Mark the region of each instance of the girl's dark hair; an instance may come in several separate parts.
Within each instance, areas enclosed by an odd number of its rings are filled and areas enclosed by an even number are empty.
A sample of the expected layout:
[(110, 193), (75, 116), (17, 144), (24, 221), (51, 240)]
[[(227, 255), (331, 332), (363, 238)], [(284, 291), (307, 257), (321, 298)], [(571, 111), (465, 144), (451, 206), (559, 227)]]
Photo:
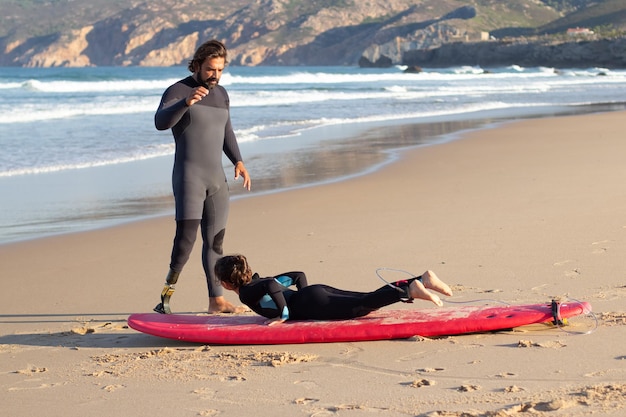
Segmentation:
[(196, 51), (192, 60), (189, 61), (188, 66), (189, 71), (193, 73), (197, 70), (204, 61), (208, 58), (224, 58), (227, 64), (227, 50), (224, 44), (217, 40), (209, 40), (201, 45)]
[(249, 283), (252, 277), (252, 272), (244, 255), (228, 255), (219, 259), (216, 263), (214, 270), (217, 277), (221, 282), (225, 282), (236, 288), (238, 288)]

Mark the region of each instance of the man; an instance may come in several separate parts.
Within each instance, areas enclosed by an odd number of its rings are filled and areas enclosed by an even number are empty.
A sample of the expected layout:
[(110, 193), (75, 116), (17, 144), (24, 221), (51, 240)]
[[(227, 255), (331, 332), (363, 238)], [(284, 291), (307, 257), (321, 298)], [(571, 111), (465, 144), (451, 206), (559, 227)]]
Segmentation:
[(169, 87), (164, 93), (155, 116), (155, 125), (158, 130), (172, 129), (176, 147), (172, 179), (175, 207), (176, 231), (173, 243), (169, 270), (161, 297), (161, 301), (154, 310), (163, 314), (170, 314), (169, 300), (179, 276), (191, 253), (200, 226), (203, 243), (202, 252), (202, 262), (207, 281), (209, 297), (208, 313), (237, 312), (237, 308), (223, 298), (223, 289), (215, 277), (214, 266), (223, 253), (223, 243), (229, 208), (229, 192), (226, 178), (222, 165), (222, 150), (235, 167), (235, 179), (243, 177), (243, 186), (249, 191), (251, 186), (250, 177), (243, 163), (238, 144), (231, 123), (229, 109), (229, 98), (225, 89), (219, 85), (220, 78), (227, 63), (227, 51), (224, 45), (215, 39), (200, 45), (187, 67), (193, 74)]

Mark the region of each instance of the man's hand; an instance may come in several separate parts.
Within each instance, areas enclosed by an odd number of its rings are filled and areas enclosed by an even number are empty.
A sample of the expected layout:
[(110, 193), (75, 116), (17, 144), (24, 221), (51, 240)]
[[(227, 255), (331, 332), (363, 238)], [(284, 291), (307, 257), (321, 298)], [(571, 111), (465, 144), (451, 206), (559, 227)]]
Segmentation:
[(235, 175), (234, 177), (236, 181), (240, 176), (243, 178), (243, 187), (250, 191), (251, 187), (251, 181), (250, 176), (242, 161), (238, 161), (235, 166)]
[(188, 96), (185, 101), (187, 106), (191, 106), (196, 103), (203, 99), (203, 98), (209, 94), (209, 89), (208, 89), (204, 87), (198, 87), (192, 90), (191, 90)]

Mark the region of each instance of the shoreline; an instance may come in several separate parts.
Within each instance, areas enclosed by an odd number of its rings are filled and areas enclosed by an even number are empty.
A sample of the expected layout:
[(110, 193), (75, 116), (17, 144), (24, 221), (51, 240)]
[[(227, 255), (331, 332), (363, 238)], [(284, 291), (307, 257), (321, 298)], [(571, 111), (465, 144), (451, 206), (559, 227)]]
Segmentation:
[[(233, 200), (225, 242), (226, 253), (244, 252), (254, 270), (264, 275), (303, 269), (311, 283), (322, 282), (340, 288), (369, 291), (382, 285), (373, 272), (379, 267), (392, 267), (417, 273), (432, 269), (453, 288), (452, 302), (518, 304), (544, 302), (556, 297), (590, 302), (600, 325), (590, 334), (571, 334), (545, 325), (500, 332), (429, 339), (420, 337), (392, 341), (264, 346), (204, 346), (149, 336), (127, 328), (126, 319), (130, 313), (148, 311), (156, 304), (165, 277), (174, 227), (173, 220), (162, 217), (113, 227), (5, 245), (0, 253), (7, 295), (0, 306), (0, 391), (8, 415), (36, 415), (44, 402), (48, 415), (70, 417), (134, 413), (140, 417), (166, 413), (183, 417), (226, 415), (354, 415), (479, 417), (525, 413), (578, 417), (591, 415), (620, 416), (626, 408), (626, 371), (623, 347), (626, 340), (625, 281), (626, 224), (624, 220), (626, 163), (625, 111), (525, 120), (464, 133), (462, 139), (401, 152), (397, 160), (372, 173), (340, 182)], [(197, 243), (171, 300), (175, 313), (202, 314), (208, 304)], [(571, 321), (572, 330), (589, 330), (593, 324), (589, 317)], [(389, 306), (391, 309), (434, 308), (425, 302)], [(225, 294), (230, 301), (237, 302), (234, 293)], [(240, 401), (253, 394), (256, 401)]]
[[(426, 146), (436, 146), (477, 130), (490, 129), (513, 121), (619, 111), (626, 109), (626, 103), (608, 103), (557, 108), (539, 109), (527, 108), (514, 111), (491, 111), (453, 116), (436, 117), (426, 121), (396, 120), (383, 123), (356, 124), (348, 127), (334, 126), (310, 129), (302, 134), (302, 143), (288, 146), (288, 151), (277, 146), (275, 155), (271, 150), (273, 146), (264, 141), (242, 144), (243, 152), (250, 151), (246, 157), (248, 170), (254, 173), (252, 192), (242, 191), (239, 183), (232, 181), (230, 166), (225, 169), (233, 200), (340, 182), (372, 173), (393, 162), (405, 151)], [(32, 176), (4, 179), (9, 184), (5, 189), (7, 211), (20, 214), (5, 222), (5, 235), (0, 241), (0, 246), (74, 233), (87, 232), (129, 223), (174, 215), (170, 181), (171, 156), (133, 163), (101, 167), (83, 171), (62, 171), (43, 178)], [(51, 201), (56, 213), (37, 212), (40, 205), (36, 202), (42, 197)], [(137, 183), (133, 187), (121, 192), (117, 188), (123, 183)], [(16, 201), (31, 198), (31, 203)], [(26, 189), (34, 191), (27, 194), (22, 193)], [(72, 194), (79, 192), (79, 200)]]

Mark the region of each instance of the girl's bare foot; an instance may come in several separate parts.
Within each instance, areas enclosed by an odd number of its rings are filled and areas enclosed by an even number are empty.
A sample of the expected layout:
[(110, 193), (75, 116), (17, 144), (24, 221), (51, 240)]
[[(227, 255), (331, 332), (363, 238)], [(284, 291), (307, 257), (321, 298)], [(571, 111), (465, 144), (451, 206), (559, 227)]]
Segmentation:
[(210, 297), (209, 300), (208, 314), (229, 313), (236, 314), (245, 312), (247, 309), (242, 306), (235, 306), (231, 303), (225, 300), (224, 296), (220, 297)]
[(440, 280), (434, 272), (430, 270), (421, 275), (421, 280), (423, 284), (426, 288), (431, 289), (438, 292), (448, 296), (452, 295), (451, 288), (447, 284)]
[(434, 303), (439, 306), (443, 306), (443, 303), (437, 295), (432, 293), (425, 288), (424, 284), (418, 280), (413, 280), (409, 286), (409, 293), (412, 298), (420, 299), (430, 301)]

